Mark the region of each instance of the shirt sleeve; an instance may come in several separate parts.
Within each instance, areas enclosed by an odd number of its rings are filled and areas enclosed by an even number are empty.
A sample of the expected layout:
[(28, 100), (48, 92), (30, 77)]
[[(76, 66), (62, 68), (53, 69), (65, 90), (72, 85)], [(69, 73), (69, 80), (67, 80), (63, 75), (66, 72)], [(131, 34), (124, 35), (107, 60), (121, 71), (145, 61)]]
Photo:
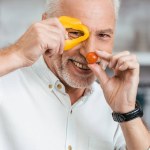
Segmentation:
[(122, 132), (120, 125), (118, 124), (114, 137), (113, 141), (114, 143), (114, 149), (117, 150), (127, 150), (126, 147), (125, 139)]

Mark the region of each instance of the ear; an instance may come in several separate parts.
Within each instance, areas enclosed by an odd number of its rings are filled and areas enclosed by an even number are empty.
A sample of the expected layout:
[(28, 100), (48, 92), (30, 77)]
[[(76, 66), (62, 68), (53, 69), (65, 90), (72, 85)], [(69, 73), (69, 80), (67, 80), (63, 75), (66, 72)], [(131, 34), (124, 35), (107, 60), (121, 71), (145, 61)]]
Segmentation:
[(43, 15), (42, 13), (42, 20), (46, 20), (48, 15), (46, 14), (48, 13), (44, 13)]

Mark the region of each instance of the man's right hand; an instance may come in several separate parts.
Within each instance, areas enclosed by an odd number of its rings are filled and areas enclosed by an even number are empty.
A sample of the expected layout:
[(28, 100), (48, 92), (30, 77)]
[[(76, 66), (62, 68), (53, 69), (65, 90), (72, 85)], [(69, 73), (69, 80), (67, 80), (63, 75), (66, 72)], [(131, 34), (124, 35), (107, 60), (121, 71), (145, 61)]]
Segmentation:
[(36, 23), (33, 24), (18, 41), (12, 46), (13, 52), (16, 55), (17, 59), (22, 66), (19, 67), (26, 67), (31, 65), (44, 53), (49, 54), (47, 55), (51, 56), (55, 54), (62, 54), (64, 49), (64, 45), (65, 35), (66, 32), (64, 28), (57, 18), (49, 18), (51, 19), (44, 20), (40, 22)]

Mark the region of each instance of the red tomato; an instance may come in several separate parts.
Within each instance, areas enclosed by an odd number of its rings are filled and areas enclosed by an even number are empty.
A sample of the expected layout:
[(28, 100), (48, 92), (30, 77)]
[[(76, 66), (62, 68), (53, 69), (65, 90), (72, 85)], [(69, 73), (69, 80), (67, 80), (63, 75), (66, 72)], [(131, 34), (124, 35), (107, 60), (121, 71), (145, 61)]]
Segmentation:
[(86, 62), (87, 60), (88, 64), (92, 64), (96, 62), (98, 60), (98, 56), (94, 53), (96, 52), (89, 52), (86, 57)]

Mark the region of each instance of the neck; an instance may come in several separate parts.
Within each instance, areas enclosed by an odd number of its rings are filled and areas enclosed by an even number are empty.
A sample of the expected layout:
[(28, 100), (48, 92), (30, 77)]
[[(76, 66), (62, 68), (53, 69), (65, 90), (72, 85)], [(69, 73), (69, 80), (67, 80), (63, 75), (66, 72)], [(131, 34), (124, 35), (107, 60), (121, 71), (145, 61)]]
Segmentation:
[(70, 97), (71, 102), (71, 106), (72, 105), (78, 101), (80, 97), (81, 98), (82, 97), (85, 91), (85, 88), (73, 88), (67, 85), (65, 85), (66, 91)]

